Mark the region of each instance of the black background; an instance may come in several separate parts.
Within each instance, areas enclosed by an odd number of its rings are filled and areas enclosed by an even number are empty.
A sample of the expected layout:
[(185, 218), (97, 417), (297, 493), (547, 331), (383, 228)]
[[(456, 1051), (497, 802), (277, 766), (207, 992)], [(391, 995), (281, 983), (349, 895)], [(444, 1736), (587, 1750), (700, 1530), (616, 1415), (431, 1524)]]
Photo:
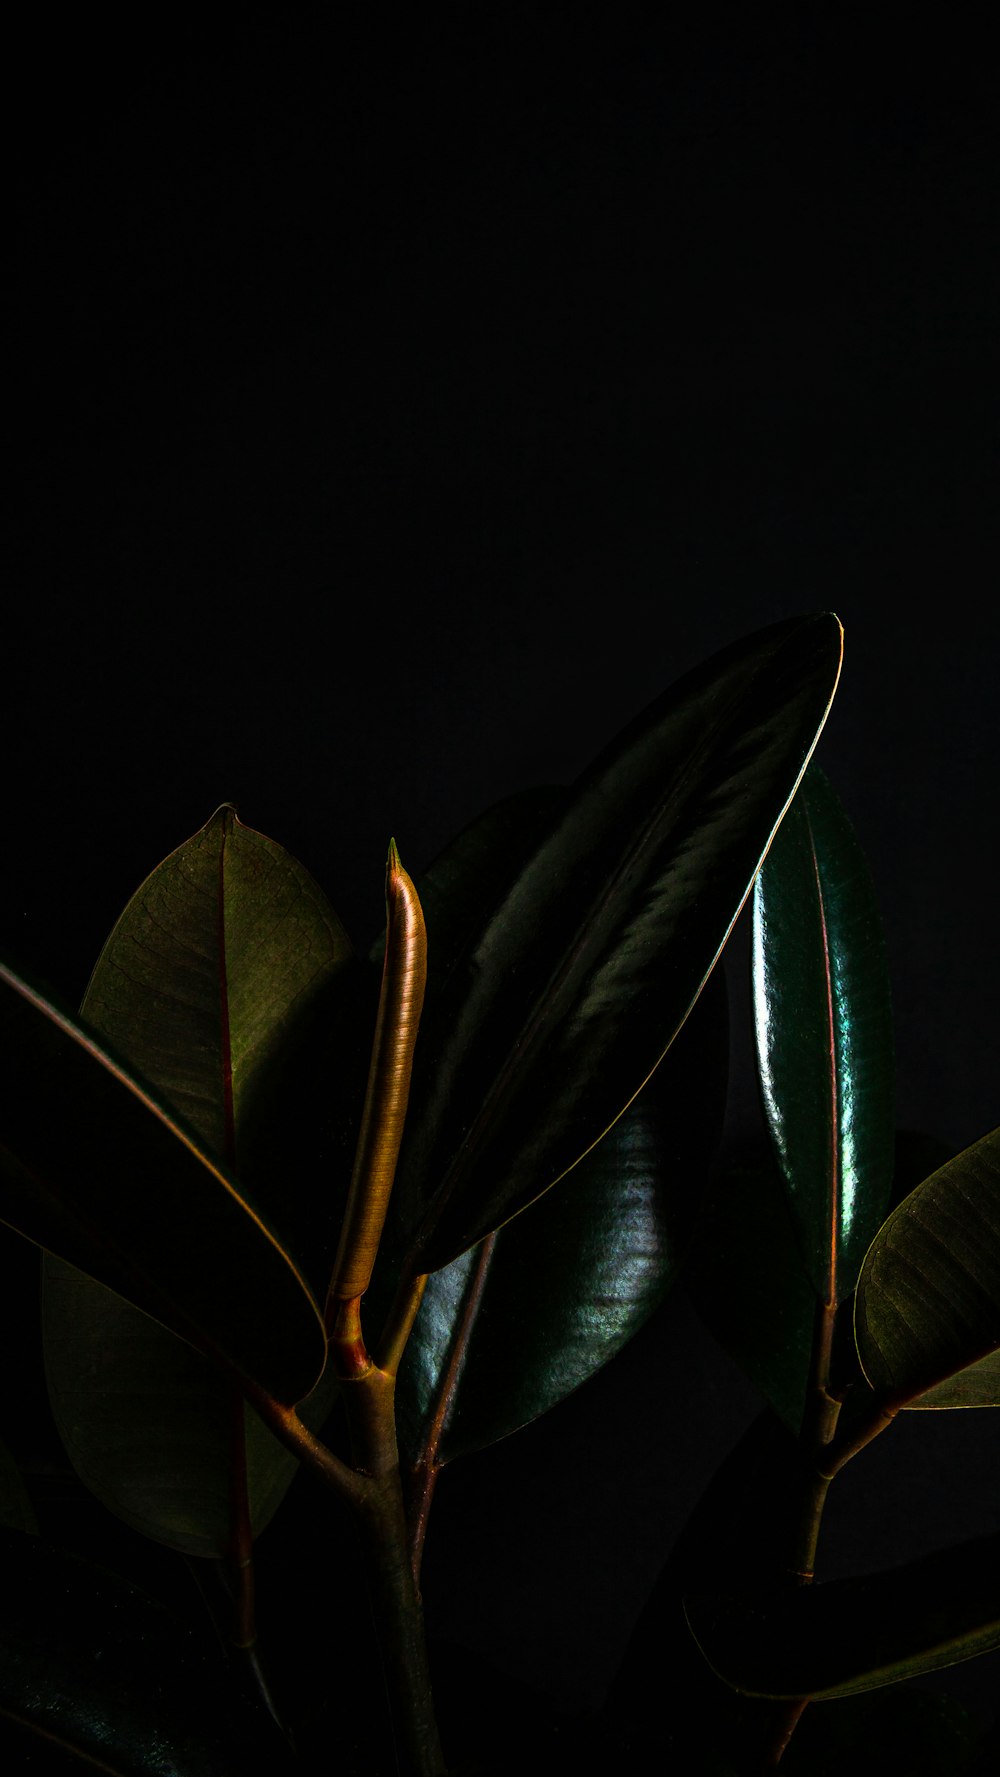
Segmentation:
[[(573, 777), (616, 729), (682, 671), (741, 634), (800, 611), (835, 609), (846, 627), (844, 676), (819, 752), (868, 850), (885, 918), (898, 1023), (898, 1120), (960, 1148), (997, 1122), (995, 423), (996, 215), (987, 48), (958, 21), (902, 14), (897, 28), (808, 5), (790, 10), (698, 8), (696, 21), (582, 26), (497, 8), (491, 22), (400, 21), (367, 8), (360, 22), (101, 31), (78, 23), (22, 35), (13, 64), (15, 322), (9, 333), (13, 546), (2, 625), (5, 862), (0, 883), (0, 948), (76, 1002), (107, 930), (142, 877), (226, 798), (313, 870), (360, 945), (378, 930), (388, 835), (416, 873), (463, 823), (509, 790)], [(432, 1623), (571, 1709), (597, 1702), (677, 1529), (758, 1402), (679, 1297), (614, 1366), (543, 1423), (444, 1477), (428, 1554)], [(854, 1481), (829, 1534), (832, 1565), (864, 1567), (995, 1524), (993, 1423), (974, 1413), (907, 1423)], [(731, 1129), (756, 1116), (746, 1043), (742, 960), (730, 964), (738, 1047)]]

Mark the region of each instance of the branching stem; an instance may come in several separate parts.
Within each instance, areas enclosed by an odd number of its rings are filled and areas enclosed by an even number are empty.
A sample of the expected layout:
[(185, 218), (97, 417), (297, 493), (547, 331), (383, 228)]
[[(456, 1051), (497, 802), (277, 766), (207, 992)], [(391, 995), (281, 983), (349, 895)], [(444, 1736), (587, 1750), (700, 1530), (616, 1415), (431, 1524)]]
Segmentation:
[(277, 1437), (349, 1505), (359, 1532), (394, 1733), (400, 1777), (445, 1777), (431, 1690), (422, 1605), (410, 1560), (394, 1424), (394, 1377), (368, 1359), (366, 1368), (356, 1350), (349, 1361), (354, 1373), (342, 1375), (342, 1391), (352, 1444), (352, 1465), (341, 1461), (306, 1427), (295, 1412), (258, 1390), (248, 1391), (248, 1398)]

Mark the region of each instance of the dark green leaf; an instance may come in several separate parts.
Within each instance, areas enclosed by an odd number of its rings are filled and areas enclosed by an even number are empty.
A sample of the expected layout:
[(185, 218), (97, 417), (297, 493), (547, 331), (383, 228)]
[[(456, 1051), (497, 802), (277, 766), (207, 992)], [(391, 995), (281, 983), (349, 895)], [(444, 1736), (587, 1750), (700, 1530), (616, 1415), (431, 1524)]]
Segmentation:
[(412, 1464), (430, 1448), (437, 1462), (486, 1446), (547, 1411), (612, 1358), (662, 1301), (673, 1281), (690, 1231), (697, 1198), (720, 1130), (725, 1105), (728, 1022), (723, 978), (714, 979), (670, 1052), (628, 1110), (566, 1180), (480, 1245), (430, 1277), (401, 1368), (396, 1396), (401, 1452)]
[(61, 1750), (78, 1756), (81, 1765), (132, 1777), (229, 1777), (235, 1772), (271, 1777), (298, 1768), (274, 1724), (230, 1685), (220, 1657), (210, 1658), (194, 1637), (149, 1596), (111, 1574), (34, 1539), (0, 1531), (0, 1718), (0, 1753), (13, 1730), (24, 1762), (38, 1762)]
[[(81, 1018), (191, 1129), (212, 1155), (242, 1175), (261, 1089), (304, 1020), (354, 955), (342, 927), (309, 874), (277, 844), (239, 822), (225, 806), (150, 875), (126, 907), (100, 955), (81, 1007)], [(64, 1261), (50, 1256), (44, 1262), (43, 1326), (50, 1400), (58, 1429), (76, 1470), (94, 1494), (129, 1525), (188, 1554), (223, 1556), (231, 1548), (232, 1386), (206, 1359), (140, 1310)], [(265, 1527), (296, 1471), (296, 1460), (246, 1407), (244, 1411), (249, 1501), (255, 1534)], [(331, 1369), (303, 1412), (306, 1422), (321, 1422), (336, 1386)], [(283, 1175), (277, 1210), (306, 1182)]]
[(692, 1593), (684, 1602), (690, 1629), (712, 1668), (732, 1687), (753, 1696), (834, 1698), (872, 1689), (984, 1654), (1000, 1646), (1000, 1537), (994, 1535), (935, 1554), (907, 1566), (874, 1575), (786, 1589), (759, 1600), (748, 1601), (718, 1593)]
[(932, 1405), (999, 1405), (996, 1353), (1000, 1343), (1000, 1127), (943, 1165), (898, 1205), (873, 1240), (861, 1270), (855, 1300), (855, 1335), (860, 1362), (872, 1387), (896, 1405), (905, 1405), (944, 1383)]
[(393, 1240), (416, 1271), (439, 1269), (539, 1196), (603, 1136), (650, 1075), (688, 1014), (718, 957), (825, 721), (839, 673), (842, 631), (835, 616), (824, 614), (783, 623), (741, 642), (683, 680), (633, 724), (591, 767), (511, 888), (486, 917), (455, 970), (418, 1045), (410, 1114), (393, 1203)]
[(853, 1290), (862, 1258), (885, 1213), (892, 1173), (894, 1084), (888, 974), (878, 909), (867, 863), (840, 802), (815, 763), (806, 774), (756, 881), (753, 902), (753, 973), (758, 1062), (765, 1109), (807, 1270), (820, 1301), (836, 1303)]
[(86, 1031), (7, 968), (0, 964), (0, 1217), (37, 1244), (75, 1264), (287, 1406), (310, 1393), (324, 1367), (326, 1344), (319, 1308), (301, 1273), (252, 1203), (182, 1128)]

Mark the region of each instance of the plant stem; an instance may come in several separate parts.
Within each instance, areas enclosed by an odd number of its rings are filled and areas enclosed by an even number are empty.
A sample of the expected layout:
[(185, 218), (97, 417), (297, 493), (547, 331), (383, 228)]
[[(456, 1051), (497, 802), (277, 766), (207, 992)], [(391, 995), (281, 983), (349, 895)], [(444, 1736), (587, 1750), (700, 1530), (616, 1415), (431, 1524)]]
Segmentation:
[(280, 1440), (348, 1502), (358, 1530), (381, 1657), (400, 1777), (446, 1777), (433, 1704), (421, 1598), (410, 1560), (394, 1423), (394, 1377), (370, 1361), (358, 1333), (352, 1339), (346, 1311), (335, 1326), (330, 1353), (336, 1354), (352, 1446), (352, 1467), (338, 1459), (298, 1418), (296, 1412), (255, 1391), (249, 1398)]
[(394, 1406), (395, 1376), (370, 1362), (362, 1369), (356, 1353), (346, 1366), (343, 1393), (355, 1468), (370, 1478), (370, 1487), (356, 1515), (371, 1603), (380, 1649), (399, 1766), (405, 1777), (443, 1777), (444, 1768), (433, 1704), (421, 1597), (410, 1557), (395, 1429)]
[(820, 1527), (831, 1476), (825, 1472), (824, 1458), (836, 1430), (841, 1403), (830, 1396), (828, 1390), (836, 1304), (818, 1303), (814, 1329), (810, 1384), (800, 1437), (805, 1470), (792, 1543), (791, 1571), (798, 1584), (810, 1584), (814, 1577), (816, 1552)]
[[(788, 1572), (797, 1586), (813, 1583), (819, 1534), (831, 1476), (825, 1472), (824, 1457), (835, 1434), (841, 1403), (830, 1396), (829, 1389), (836, 1302), (818, 1302), (813, 1335), (809, 1385), (800, 1436), (802, 1471), (798, 1505), (793, 1524)], [(801, 1697), (780, 1705), (765, 1752), (763, 1769), (776, 1770), (810, 1699)]]
[(418, 1314), (428, 1280), (428, 1274), (424, 1273), (411, 1277), (403, 1277), (382, 1333), (382, 1343), (378, 1356), (380, 1367), (389, 1374), (396, 1376), (411, 1331)]
[(796, 1728), (810, 1701), (810, 1698), (794, 1699), (784, 1706), (778, 1718), (774, 1733), (766, 1750), (763, 1767), (765, 1771), (777, 1769)]
[(410, 1528), (411, 1560), (415, 1579), (419, 1581), (423, 1549), (434, 1491), (442, 1465), (439, 1457), (440, 1445), (451, 1413), (467, 1355), (470, 1337), (478, 1314), (497, 1238), (495, 1231), (481, 1242), (474, 1267), (466, 1285), (460, 1319), (453, 1338), (447, 1361), (438, 1382), (436, 1402), (421, 1453), (411, 1473), (411, 1488), (407, 1514)]
[(839, 1440), (832, 1438), (822, 1458), (822, 1471), (828, 1480), (832, 1480), (849, 1461), (892, 1424), (899, 1410), (899, 1403), (875, 1396), (871, 1404), (871, 1410), (863, 1421)]
[(368, 1507), (357, 1517), (373, 1615), (380, 1646), (384, 1678), (401, 1777), (444, 1777), (445, 1770), (432, 1698), (422, 1603), (410, 1563), (398, 1470), (382, 1479), (370, 1496)]

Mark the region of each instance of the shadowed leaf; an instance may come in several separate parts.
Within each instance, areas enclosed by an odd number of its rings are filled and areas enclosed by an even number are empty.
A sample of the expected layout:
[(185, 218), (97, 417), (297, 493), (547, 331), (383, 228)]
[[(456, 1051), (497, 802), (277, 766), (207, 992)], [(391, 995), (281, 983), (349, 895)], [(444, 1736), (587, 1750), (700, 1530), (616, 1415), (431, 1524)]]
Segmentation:
[[(309, 874), (275, 843), (239, 822), (225, 806), (144, 881), (117, 922), (93, 971), (80, 1017), (191, 1127), (210, 1153), (241, 1176), (260, 1092), (298, 1028), (354, 955), (342, 927)], [(232, 1386), (207, 1360), (139, 1310), (63, 1260), (44, 1260), (43, 1328), (50, 1399), (60, 1435), (78, 1473), (93, 1493), (134, 1528), (188, 1554), (224, 1556), (231, 1547)], [(244, 1407), (248, 1491), (253, 1531), (258, 1534), (276, 1509), (297, 1468), (296, 1460)], [(287, 1174), (272, 1182), (273, 1208), (285, 1218), (304, 1181)], [(307, 1423), (319, 1424), (328, 1410), (335, 1383), (331, 1371), (302, 1411)]]
[(624, 1110), (670, 1045), (714, 965), (825, 721), (839, 673), (842, 633), (836, 617), (826, 613), (779, 624), (738, 644), (680, 682), (641, 717), (590, 767), (500, 903), (486, 903), (476, 936), (466, 947), (420, 1037), (409, 1117), (391, 1213), (393, 1245), (416, 1271), (437, 1270), (522, 1209), (577, 1163)]
[(979, 1361), (960, 1370), (905, 1404), (906, 1410), (929, 1410), (949, 1408), (967, 1408), (1000, 1405), (1000, 1346)]
[(721, 1126), (726, 1091), (728, 1019), (722, 976), (710, 984), (676, 1043), (632, 1105), (567, 1178), (483, 1243), (429, 1278), (399, 1375), (397, 1403), (401, 1452), (412, 1464), (431, 1449), (438, 1464), (490, 1444), (550, 1409), (612, 1358), (645, 1322), (674, 1282), (690, 1232), (698, 1197)]
[(990, 1406), (1000, 1404), (996, 1355), (1000, 1342), (1000, 1127), (943, 1165), (899, 1204), (876, 1235), (862, 1265), (855, 1298), (854, 1327), (859, 1359), (871, 1386), (893, 1404), (905, 1407), (933, 1389), (939, 1391), (926, 1405)]
[(894, 1091), (889, 983), (880, 920), (868, 866), (844, 810), (822, 772), (813, 763), (808, 770), (757, 879), (753, 900), (753, 975), (758, 1064), (766, 1114), (808, 1274), (821, 1301), (836, 1303), (853, 1290), (862, 1258), (885, 1213), (892, 1175)]
[(87, 1032), (7, 968), (0, 964), (0, 1217), (37, 1244), (75, 1264), (286, 1405), (294, 1404), (308, 1394), (322, 1372), (326, 1347), (319, 1307), (300, 1272), (251, 1202), (183, 1129)]
[(48, 1769), (50, 1757), (77, 1754), (81, 1767), (136, 1777), (230, 1777), (234, 1771), (268, 1777), (298, 1768), (275, 1725), (230, 1685), (220, 1657), (209, 1658), (194, 1636), (149, 1596), (111, 1574), (31, 1538), (0, 1531), (0, 1752), (19, 1760), (16, 1768)]
[(722, 1594), (695, 1592), (684, 1600), (690, 1629), (711, 1667), (733, 1688), (754, 1696), (834, 1698), (862, 1692), (976, 1657), (1000, 1646), (1000, 1536), (983, 1538), (883, 1573), (783, 1590), (769, 1598), (750, 1602)]
[[(782, 1176), (770, 1148), (762, 1157), (725, 1170), (712, 1183), (684, 1271), (684, 1284), (707, 1326), (796, 1436), (800, 1429), (810, 1369), (816, 1307), (815, 1288), (807, 1277)], [(899, 1201), (925, 1176), (927, 1169), (949, 1156), (946, 1148), (932, 1137), (903, 1129), (896, 1134), (891, 1201)]]

